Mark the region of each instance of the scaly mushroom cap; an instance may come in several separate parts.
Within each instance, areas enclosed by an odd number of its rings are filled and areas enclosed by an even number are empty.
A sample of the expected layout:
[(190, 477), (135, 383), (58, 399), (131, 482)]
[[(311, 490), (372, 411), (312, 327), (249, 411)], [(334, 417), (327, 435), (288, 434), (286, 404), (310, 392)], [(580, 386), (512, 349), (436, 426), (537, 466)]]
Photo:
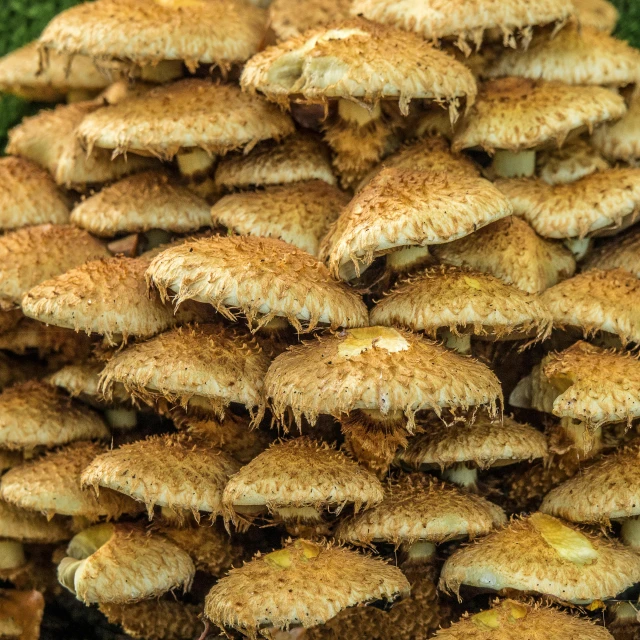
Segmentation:
[(465, 117), (456, 132), (452, 145), (454, 150), (479, 147), (492, 154), (496, 149), (515, 151), (534, 148), (549, 142), (561, 146), (571, 131), (585, 127), (591, 130), (595, 125), (605, 121), (622, 117), (626, 110), (623, 98), (614, 91), (600, 87), (572, 86), (557, 82), (546, 82), (514, 77), (488, 81), (480, 86), (477, 100)]
[(478, 405), (489, 405), (492, 414), (502, 397), (500, 383), (489, 369), (475, 360), (457, 354), (407, 331), (384, 327), (370, 327), (361, 329), (348, 329), (338, 334), (320, 336), (316, 340), (292, 347), (273, 361), (265, 379), (265, 391), (275, 415), (282, 422), (289, 407), (299, 425), (305, 416), (313, 425), (319, 414), (330, 414), (337, 418), (356, 409), (379, 411), (384, 415), (403, 411), (412, 429), (415, 412), (432, 409), (437, 412), (446, 407), (465, 408)]
[(326, 267), (311, 255), (280, 240), (248, 236), (242, 237), (226, 236), (193, 241), (164, 251), (153, 260), (147, 271), (147, 281), (158, 289), (163, 298), (169, 297), (169, 291), (175, 293), (174, 303), (178, 305), (190, 299), (213, 305), (217, 311), (232, 320), (236, 319), (234, 309), (241, 311), (252, 324), (255, 320), (261, 326), (276, 316), (284, 316), (298, 331), (311, 330), (319, 323), (330, 325), (332, 329), (340, 327), (362, 326), (368, 324), (368, 312), (360, 296), (341, 283), (334, 281)]
[(591, 139), (592, 144), (606, 157), (612, 160), (619, 160), (627, 162), (632, 162), (640, 157), (640, 90), (636, 89), (631, 98), (627, 113), (617, 122), (604, 124), (596, 129)]
[(435, 246), (430, 249), (439, 261), (461, 267), (465, 267), (492, 274), (508, 284), (512, 284), (523, 291), (537, 295), (562, 280), (573, 275), (577, 265), (570, 251), (559, 243), (543, 239), (523, 220), (514, 215), (497, 221), (465, 237), (450, 243)]
[(99, 487), (105, 487), (129, 496), (145, 504), (151, 518), (156, 505), (173, 509), (210, 512), (214, 517), (222, 512), (222, 493), (229, 477), (240, 468), (239, 463), (221, 451), (210, 447), (201, 441), (195, 441), (180, 435), (166, 435), (152, 437), (114, 449), (95, 458), (85, 469), (82, 475), (82, 486), (93, 486), (99, 494)]
[(500, 507), (478, 496), (420, 474), (403, 477), (400, 482), (389, 484), (384, 500), (376, 506), (341, 522), (336, 533), (336, 538), (340, 541), (364, 545), (374, 542), (386, 542), (398, 545), (402, 543), (411, 544), (420, 541), (439, 543), (458, 538), (468, 537), (472, 538), (489, 533), (494, 528), (505, 524), (506, 516)]
[[(142, 95), (129, 98), (114, 105), (106, 106), (86, 117), (78, 129), (79, 139), (91, 149), (95, 146), (113, 150), (116, 155), (136, 150), (166, 160), (170, 159), (182, 149), (201, 148), (210, 154), (222, 154), (241, 147), (249, 149), (259, 141), (274, 138), (278, 139), (292, 133), (294, 129), (291, 119), (278, 108), (259, 97), (248, 95), (232, 84), (218, 84), (202, 79), (187, 79), (172, 84), (155, 88)], [(131, 0), (120, 0), (127, 3)]]
[(116, 519), (125, 514), (134, 514), (140, 511), (140, 507), (135, 502), (121, 494), (108, 490), (101, 492), (98, 497), (93, 491), (81, 490), (80, 477), (83, 470), (97, 456), (106, 451), (106, 447), (90, 442), (78, 442), (12, 469), (3, 476), (0, 485), (0, 491), (3, 499), (21, 508), (41, 512), (48, 517), (57, 514), (68, 516), (81, 516), (91, 521), (96, 521), (101, 518)]
[(637, 313), (640, 303), (640, 281), (628, 272), (621, 269), (606, 271), (594, 269), (577, 275), (554, 286), (542, 294), (542, 301), (551, 312), (553, 317), (554, 327), (576, 326), (581, 328), (586, 335), (599, 331), (603, 331), (616, 334), (624, 344), (628, 342), (640, 342), (640, 318)]
[(572, 183), (597, 171), (603, 171), (609, 169), (610, 165), (600, 154), (597, 150), (586, 141), (579, 138), (569, 142), (560, 148), (543, 151), (536, 157), (536, 168), (538, 176), (545, 182), (552, 185), (557, 184)]
[(71, 223), (101, 237), (112, 237), (120, 234), (145, 232), (155, 228), (179, 234), (185, 234), (211, 225), (209, 204), (186, 188), (173, 182), (167, 174), (160, 172), (144, 172), (124, 179), (106, 188), (77, 205), (71, 215)]
[(260, 628), (267, 625), (283, 629), (299, 624), (306, 628), (325, 622), (347, 607), (380, 599), (392, 600), (399, 596), (408, 596), (410, 587), (407, 580), (398, 568), (388, 565), (383, 561), (341, 547), (319, 545), (299, 539), (281, 549), (265, 555), (259, 555), (242, 567), (233, 569), (210, 590), (205, 602), (205, 616), (219, 626), (233, 627), (254, 638)]
[(0, 231), (7, 231), (26, 226), (49, 223), (63, 225), (69, 222), (69, 201), (58, 188), (49, 173), (36, 164), (24, 158), (8, 156), (0, 159)]
[(320, 248), (320, 257), (328, 261), (332, 273), (337, 277), (341, 268), (352, 261), (357, 275), (372, 263), (375, 257), (395, 248), (440, 244), (463, 237), (492, 222), (511, 214), (511, 206), (505, 197), (488, 181), (478, 177), (455, 174), (451, 177), (445, 173), (431, 173), (418, 170), (389, 168), (380, 171), (351, 201), (331, 227)]
[(105, 247), (85, 231), (66, 225), (45, 224), (33, 227), (26, 227), (6, 234), (0, 237), (0, 306), (11, 307), (19, 304), (24, 294), (30, 289), (43, 281), (63, 273), (90, 260), (94, 260), (109, 255)]
[(338, 21), (347, 20), (350, 16), (351, 0), (303, 0), (302, 2), (294, 0), (274, 0), (269, 7), (270, 26), (279, 41), (287, 40), (301, 35), (311, 29)]
[(138, 600), (156, 597), (170, 590), (180, 587), (189, 590), (195, 573), (195, 568), (187, 553), (162, 536), (150, 533), (131, 525), (101, 524), (82, 531), (71, 540), (67, 549), (67, 555), (58, 566), (58, 578), (61, 584), (74, 593), (78, 599), (88, 604), (95, 603), (129, 604)]
[(441, 265), (421, 272), (400, 282), (373, 307), (369, 316), (373, 325), (399, 326), (416, 331), (422, 331), (434, 339), (439, 329), (447, 328), (454, 333), (469, 331), (474, 334), (491, 336), (497, 339), (513, 339), (533, 337), (537, 340), (544, 340), (551, 331), (552, 318), (549, 312), (540, 301), (537, 295), (524, 292), (488, 274), (457, 267)]
[(581, 25), (595, 28), (606, 33), (611, 33), (615, 27), (619, 17), (619, 13), (616, 7), (612, 3), (605, 0), (573, 0), (577, 14), (578, 19)]
[(604, 270), (623, 269), (640, 278), (640, 227), (634, 227), (625, 233), (605, 241), (592, 252), (583, 263), (583, 270), (595, 269)]
[(640, 205), (640, 168), (615, 168), (590, 174), (572, 183), (551, 185), (540, 179), (509, 179), (497, 181), (496, 185), (511, 202), (514, 214), (522, 217), (542, 236), (552, 238), (582, 238), (598, 231), (615, 229), (635, 219)]
[(87, 154), (77, 137), (77, 130), (83, 119), (100, 107), (98, 102), (79, 102), (71, 104), (59, 106), (52, 110), (44, 110), (32, 117), (23, 119), (21, 123), (9, 132), (9, 140), (6, 151), (10, 154), (24, 157), (35, 162), (49, 171), (58, 185), (85, 189), (87, 184), (109, 182), (134, 172), (153, 166), (155, 162), (151, 159), (132, 154), (126, 157), (112, 158), (109, 151), (96, 149)]
[(257, 146), (249, 154), (239, 153), (229, 154), (220, 159), (215, 172), (215, 181), (218, 186), (228, 189), (245, 189), (251, 186), (262, 186), (314, 180), (322, 180), (331, 185), (335, 184), (336, 180), (331, 168), (329, 153), (325, 145), (315, 135), (298, 133), (286, 137), (281, 143), (266, 142)]
[(211, 217), (214, 224), (220, 224), (241, 235), (252, 235), (264, 237), (275, 237), (293, 245), (313, 255), (317, 254), (320, 242), (325, 235), (329, 226), (338, 216), (341, 210), (349, 201), (349, 196), (337, 188), (319, 180), (314, 180), (278, 186), (269, 186), (263, 190), (242, 192), (229, 195), (218, 201), (211, 210)]
[(80, 403), (73, 400), (59, 389), (43, 382), (32, 380), (9, 387), (0, 394), (0, 446), (5, 449), (16, 450), (30, 449), (40, 446), (51, 448), (78, 440), (105, 439), (109, 436), (109, 432), (99, 414)]
[(462, 64), (417, 36), (359, 18), (355, 18), (326, 26), (318, 27), (258, 53), (245, 65), (241, 78), (241, 84), (244, 89), (261, 92), (269, 99), (287, 107), (291, 98), (312, 102), (323, 102), (329, 99), (341, 98), (375, 104), (381, 99), (399, 99), (401, 112), (406, 115), (409, 102), (414, 99), (427, 99), (448, 105), (453, 121), (457, 117), (459, 102), (465, 98), (467, 106), (473, 103), (476, 93), (475, 81), (470, 71)]
[(640, 556), (630, 549), (609, 539), (579, 532), (553, 517), (538, 512), (525, 519), (515, 520), (502, 530), (493, 533), (451, 555), (443, 567), (440, 579), (440, 589), (457, 593), (462, 584), (499, 591), (507, 589), (539, 593), (570, 603), (581, 604), (612, 598), (640, 580)]
[(224, 491), (223, 502), (229, 517), (235, 520), (234, 506), (267, 506), (270, 512), (277, 511), (282, 507), (311, 508), (320, 511), (331, 508), (332, 512), (339, 513), (346, 504), (353, 504), (356, 511), (379, 503), (383, 498), (383, 488), (375, 476), (339, 451), (305, 438), (275, 444), (252, 460), (230, 479)]
[(16, 507), (0, 499), (0, 538), (14, 540), (27, 543), (52, 544), (67, 540), (72, 537), (69, 528), (69, 524), (65, 519), (57, 518), (48, 519), (44, 515)]

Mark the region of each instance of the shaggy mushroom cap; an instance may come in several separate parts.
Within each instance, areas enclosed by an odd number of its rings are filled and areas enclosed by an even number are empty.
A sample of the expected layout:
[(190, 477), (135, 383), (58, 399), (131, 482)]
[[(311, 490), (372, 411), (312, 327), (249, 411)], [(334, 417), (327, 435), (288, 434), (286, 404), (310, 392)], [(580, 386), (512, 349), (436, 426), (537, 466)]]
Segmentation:
[(463, 237), (492, 222), (510, 215), (512, 211), (509, 202), (490, 182), (479, 177), (442, 173), (431, 173), (418, 170), (390, 168), (380, 171), (351, 201), (331, 227), (320, 248), (320, 257), (328, 261), (333, 276), (346, 275), (352, 266), (357, 276), (371, 264), (376, 256), (397, 248), (441, 244)]
[(619, 13), (616, 7), (612, 3), (607, 0), (573, 0), (578, 19), (581, 25), (594, 28), (607, 33), (611, 33), (615, 27), (619, 17)]
[(269, 104), (262, 98), (242, 93), (236, 85), (218, 84), (202, 79), (186, 79), (172, 84), (155, 88), (139, 96), (133, 96), (114, 105), (104, 107), (84, 118), (78, 130), (78, 138), (90, 149), (97, 147), (113, 150), (116, 155), (137, 152), (167, 160), (172, 158), (183, 149), (201, 148), (209, 154), (223, 154), (231, 150), (243, 147), (248, 150), (262, 140), (284, 137), (294, 131), (293, 121), (276, 106)]
[(334, 329), (341, 327), (362, 326), (368, 324), (368, 312), (360, 296), (341, 283), (333, 280), (327, 268), (313, 256), (280, 240), (250, 236), (240, 237), (227, 236), (210, 238), (188, 242), (163, 252), (154, 259), (147, 270), (147, 281), (158, 289), (162, 298), (172, 297), (176, 305), (191, 299), (213, 305), (217, 312), (232, 320), (236, 319), (236, 309), (246, 316), (250, 324), (257, 323), (259, 328), (277, 316), (285, 317), (299, 331), (312, 331), (319, 323), (329, 325)]
[(201, 198), (185, 187), (174, 183), (168, 175), (159, 172), (145, 172), (125, 178), (83, 201), (75, 207), (71, 214), (71, 223), (101, 237), (111, 237), (121, 234), (142, 232), (157, 229), (179, 234), (186, 234), (211, 225), (209, 205)]
[(211, 210), (211, 218), (214, 224), (220, 224), (238, 234), (277, 238), (295, 246), (313, 255), (317, 255), (320, 242), (331, 225), (349, 201), (349, 196), (337, 188), (321, 180), (314, 180), (278, 186), (269, 186), (262, 190), (236, 193), (224, 197), (215, 204)]
[(538, 176), (545, 182), (552, 185), (559, 184), (572, 183), (594, 172), (608, 170), (610, 166), (597, 150), (587, 142), (579, 138), (569, 142), (559, 149), (550, 149), (543, 152), (537, 157), (536, 166)]
[(521, 218), (511, 216), (497, 221), (456, 241), (432, 247), (431, 251), (440, 262), (488, 273), (531, 294), (538, 294), (562, 280), (573, 275), (576, 268), (576, 262), (570, 251), (558, 242), (543, 239)]
[(67, 548), (67, 555), (58, 566), (58, 578), (60, 583), (86, 604), (99, 603), (129, 604), (139, 600), (157, 597), (170, 590), (183, 587), (186, 592), (190, 587), (196, 570), (188, 554), (163, 536), (151, 533), (132, 525), (107, 523), (86, 529), (73, 537)]
[(621, 269), (606, 271), (592, 269), (562, 282), (542, 293), (542, 301), (551, 312), (553, 317), (554, 327), (562, 328), (568, 326), (581, 327), (585, 336), (600, 331), (616, 334), (624, 344), (631, 342), (640, 342), (640, 318), (637, 313), (640, 303), (640, 281), (630, 273)]
[(52, 544), (67, 540), (72, 537), (69, 527), (69, 523), (64, 519), (55, 517), (50, 519), (41, 514), (14, 506), (0, 499), (0, 538), (18, 541), (26, 543)]
[(590, 253), (582, 265), (584, 270), (594, 269), (603, 270), (623, 269), (640, 278), (640, 227), (634, 227), (625, 233), (607, 240)]
[(351, 0), (302, 0), (274, 0), (269, 7), (270, 26), (279, 41), (287, 40), (301, 35), (310, 29), (329, 24), (333, 22), (347, 20), (350, 16)]
[(82, 471), (97, 456), (107, 450), (105, 446), (89, 442), (78, 442), (12, 469), (2, 476), (0, 491), (3, 499), (21, 508), (40, 512), (49, 517), (57, 514), (67, 516), (81, 516), (95, 522), (101, 518), (116, 519), (125, 514), (134, 514), (140, 511), (140, 507), (131, 499), (113, 491), (105, 490), (98, 496), (92, 491), (81, 490), (80, 478)]
[(337, 546), (326, 546), (299, 539), (272, 553), (257, 556), (242, 567), (233, 569), (210, 590), (205, 602), (205, 617), (221, 627), (225, 626), (237, 629), (255, 638), (260, 628), (267, 626), (277, 629), (287, 629), (292, 625), (312, 626), (324, 623), (346, 607), (381, 599), (392, 600), (399, 596), (407, 596), (411, 587), (400, 570), (380, 560)]
[(167, 435), (152, 437), (119, 447), (96, 457), (85, 469), (82, 475), (82, 486), (94, 486), (97, 494), (101, 496), (101, 486), (124, 494), (145, 504), (151, 519), (155, 505), (173, 510), (189, 510), (197, 516), (199, 511), (211, 513), (213, 518), (222, 512), (222, 492), (230, 476), (240, 468), (239, 463), (223, 452), (209, 446), (204, 441), (195, 441), (180, 435)]
[(436, 266), (400, 282), (377, 303), (370, 313), (371, 323), (375, 325), (400, 326), (415, 331), (421, 331), (434, 338), (440, 329), (447, 329), (455, 334), (467, 332), (496, 339), (518, 339), (532, 337), (537, 340), (544, 340), (551, 331), (552, 318), (549, 312), (540, 301), (537, 295), (524, 292), (488, 274), (452, 266)]
[(245, 65), (241, 78), (242, 89), (261, 92), (269, 99), (288, 107), (290, 99), (314, 103), (338, 98), (376, 105), (381, 99), (399, 100), (400, 110), (406, 116), (410, 101), (416, 99), (432, 100), (448, 106), (453, 121), (457, 118), (459, 104), (464, 99), (467, 105), (473, 104), (476, 93), (476, 85), (472, 74), (464, 65), (416, 35), (410, 35), (395, 29), (359, 18), (355, 18), (327, 26), (318, 27), (258, 53)]
[(622, 117), (626, 111), (624, 99), (612, 90), (590, 86), (572, 86), (557, 82), (536, 81), (524, 78), (510, 77), (487, 82), (480, 86), (477, 100), (471, 108), (456, 131), (452, 146), (454, 150), (480, 148), (491, 154), (498, 150), (520, 151), (551, 143), (561, 146), (570, 132), (585, 127), (591, 130), (595, 125), (605, 121)]
[(105, 439), (109, 436), (108, 430), (99, 414), (82, 404), (73, 400), (59, 389), (43, 382), (32, 380), (9, 387), (0, 394), (0, 447), (11, 450), (28, 450), (39, 446), (51, 448), (78, 440)]
[(591, 143), (606, 157), (615, 161), (633, 162), (640, 157), (640, 89), (636, 89), (631, 97), (627, 113), (621, 119), (616, 122), (604, 124), (597, 128), (591, 138)]
[(596, 600), (612, 598), (640, 580), (640, 555), (612, 540), (581, 532), (548, 515), (537, 512), (525, 519), (514, 520), (507, 526), (454, 553), (445, 563), (440, 578), (440, 589), (457, 593), (463, 584), (475, 587), (500, 591), (508, 589), (543, 594), (572, 604), (586, 604)]
[(513, 179), (499, 180), (496, 185), (512, 204), (514, 214), (522, 217), (542, 236), (552, 238), (581, 238), (594, 233), (624, 228), (635, 221), (640, 205), (640, 168), (613, 168), (588, 175), (572, 183), (551, 185), (540, 179)]

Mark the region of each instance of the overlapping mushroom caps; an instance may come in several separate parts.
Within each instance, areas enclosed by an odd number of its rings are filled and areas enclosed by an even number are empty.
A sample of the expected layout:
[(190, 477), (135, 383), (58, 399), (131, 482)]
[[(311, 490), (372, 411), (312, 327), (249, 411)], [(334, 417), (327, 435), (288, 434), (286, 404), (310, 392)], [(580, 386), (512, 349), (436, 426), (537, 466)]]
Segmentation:
[(60, 517), (49, 518), (39, 513), (22, 509), (0, 499), (0, 538), (23, 543), (32, 543), (51, 544), (69, 540), (72, 536), (68, 521)]
[(592, 144), (606, 157), (614, 161), (633, 162), (640, 157), (640, 89), (636, 89), (630, 99), (627, 113), (617, 122), (603, 124), (595, 130), (591, 139)]
[(609, 164), (601, 155), (596, 148), (581, 138), (576, 138), (566, 143), (563, 147), (544, 150), (537, 154), (536, 161), (536, 173), (543, 181), (551, 185), (571, 183), (597, 171), (601, 171), (611, 168)]
[(599, 246), (592, 251), (583, 264), (583, 270), (594, 269), (602, 270), (623, 269), (640, 278), (640, 227), (634, 227), (625, 233), (602, 242)]
[(606, 33), (611, 33), (614, 29), (619, 17), (619, 13), (616, 7), (612, 3), (607, 0), (573, 0), (579, 22), (583, 25), (588, 27), (592, 27)]
[(351, 2), (347, 0), (305, 0), (301, 3), (290, 0), (274, 0), (269, 7), (270, 26), (273, 30), (278, 40), (285, 40), (298, 36), (312, 28), (331, 23), (340, 20), (345, 20), (350, 17)]

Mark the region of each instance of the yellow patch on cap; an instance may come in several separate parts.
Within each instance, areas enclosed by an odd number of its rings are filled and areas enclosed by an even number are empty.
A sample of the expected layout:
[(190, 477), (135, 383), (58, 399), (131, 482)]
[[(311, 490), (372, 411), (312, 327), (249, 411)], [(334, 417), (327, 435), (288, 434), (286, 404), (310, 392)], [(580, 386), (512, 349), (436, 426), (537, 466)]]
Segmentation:
[(297, 540), (295, 546), (301, 549), (303, 553), (304, 558), (308, 559), (312, 559), (317, 557), (320, 555), (321, 549), (318, 545), (302, 540)]
[(577, 565), (588, 565), (594, 562), (598, 557), (598, 553), (586, 536), (575, 530), (566, 526), (556, 518), (540, 513), (534, 513), (530, 519), (532, 524), (548, 545), (552, 547), (561, 558)]
[(380, 349), (384, 349), (390, 353), (405, 351), (409, 349), (409, 344), (405, 338), (395, 329), (388, 327), (364, 327), (366, 328), (350, 329), (347, 332), (347, 337), (338, 345), (338, 354), (342, 357), (346, 358), (356, 356), (373, 348)]
[(474, 625), (481, 629), (490, 630), (498, 629), (500, 626), (499, 612), (495, 609), (490, 609), (474, 615), (471, 619)]
[(291, 567), (293, 559), (290, 551), (286, 549), (282, 549), (270, 553), (264, 556), (264, 561), (272, 566), (287, 569)]
[(476, 290), (481, 291), (482, 291), (482, 287), (480, 281), (474, 278), (468, 276), (464, 276), (464, 281), (467, 285), (469, 287)]

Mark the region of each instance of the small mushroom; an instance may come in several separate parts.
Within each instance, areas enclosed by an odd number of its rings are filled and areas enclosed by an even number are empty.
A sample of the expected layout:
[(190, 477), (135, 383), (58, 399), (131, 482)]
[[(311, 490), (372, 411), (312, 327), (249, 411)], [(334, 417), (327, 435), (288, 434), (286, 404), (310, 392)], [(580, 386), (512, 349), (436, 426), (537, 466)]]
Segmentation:
[(636, 88), (630, 99), (627, 113), (617, 122), (603, 124), (595, 130), (591, 138), (591, 143), (607, 158), (613, 161), (622, 161), (634, 164), (640, 156), (640, 89)]

